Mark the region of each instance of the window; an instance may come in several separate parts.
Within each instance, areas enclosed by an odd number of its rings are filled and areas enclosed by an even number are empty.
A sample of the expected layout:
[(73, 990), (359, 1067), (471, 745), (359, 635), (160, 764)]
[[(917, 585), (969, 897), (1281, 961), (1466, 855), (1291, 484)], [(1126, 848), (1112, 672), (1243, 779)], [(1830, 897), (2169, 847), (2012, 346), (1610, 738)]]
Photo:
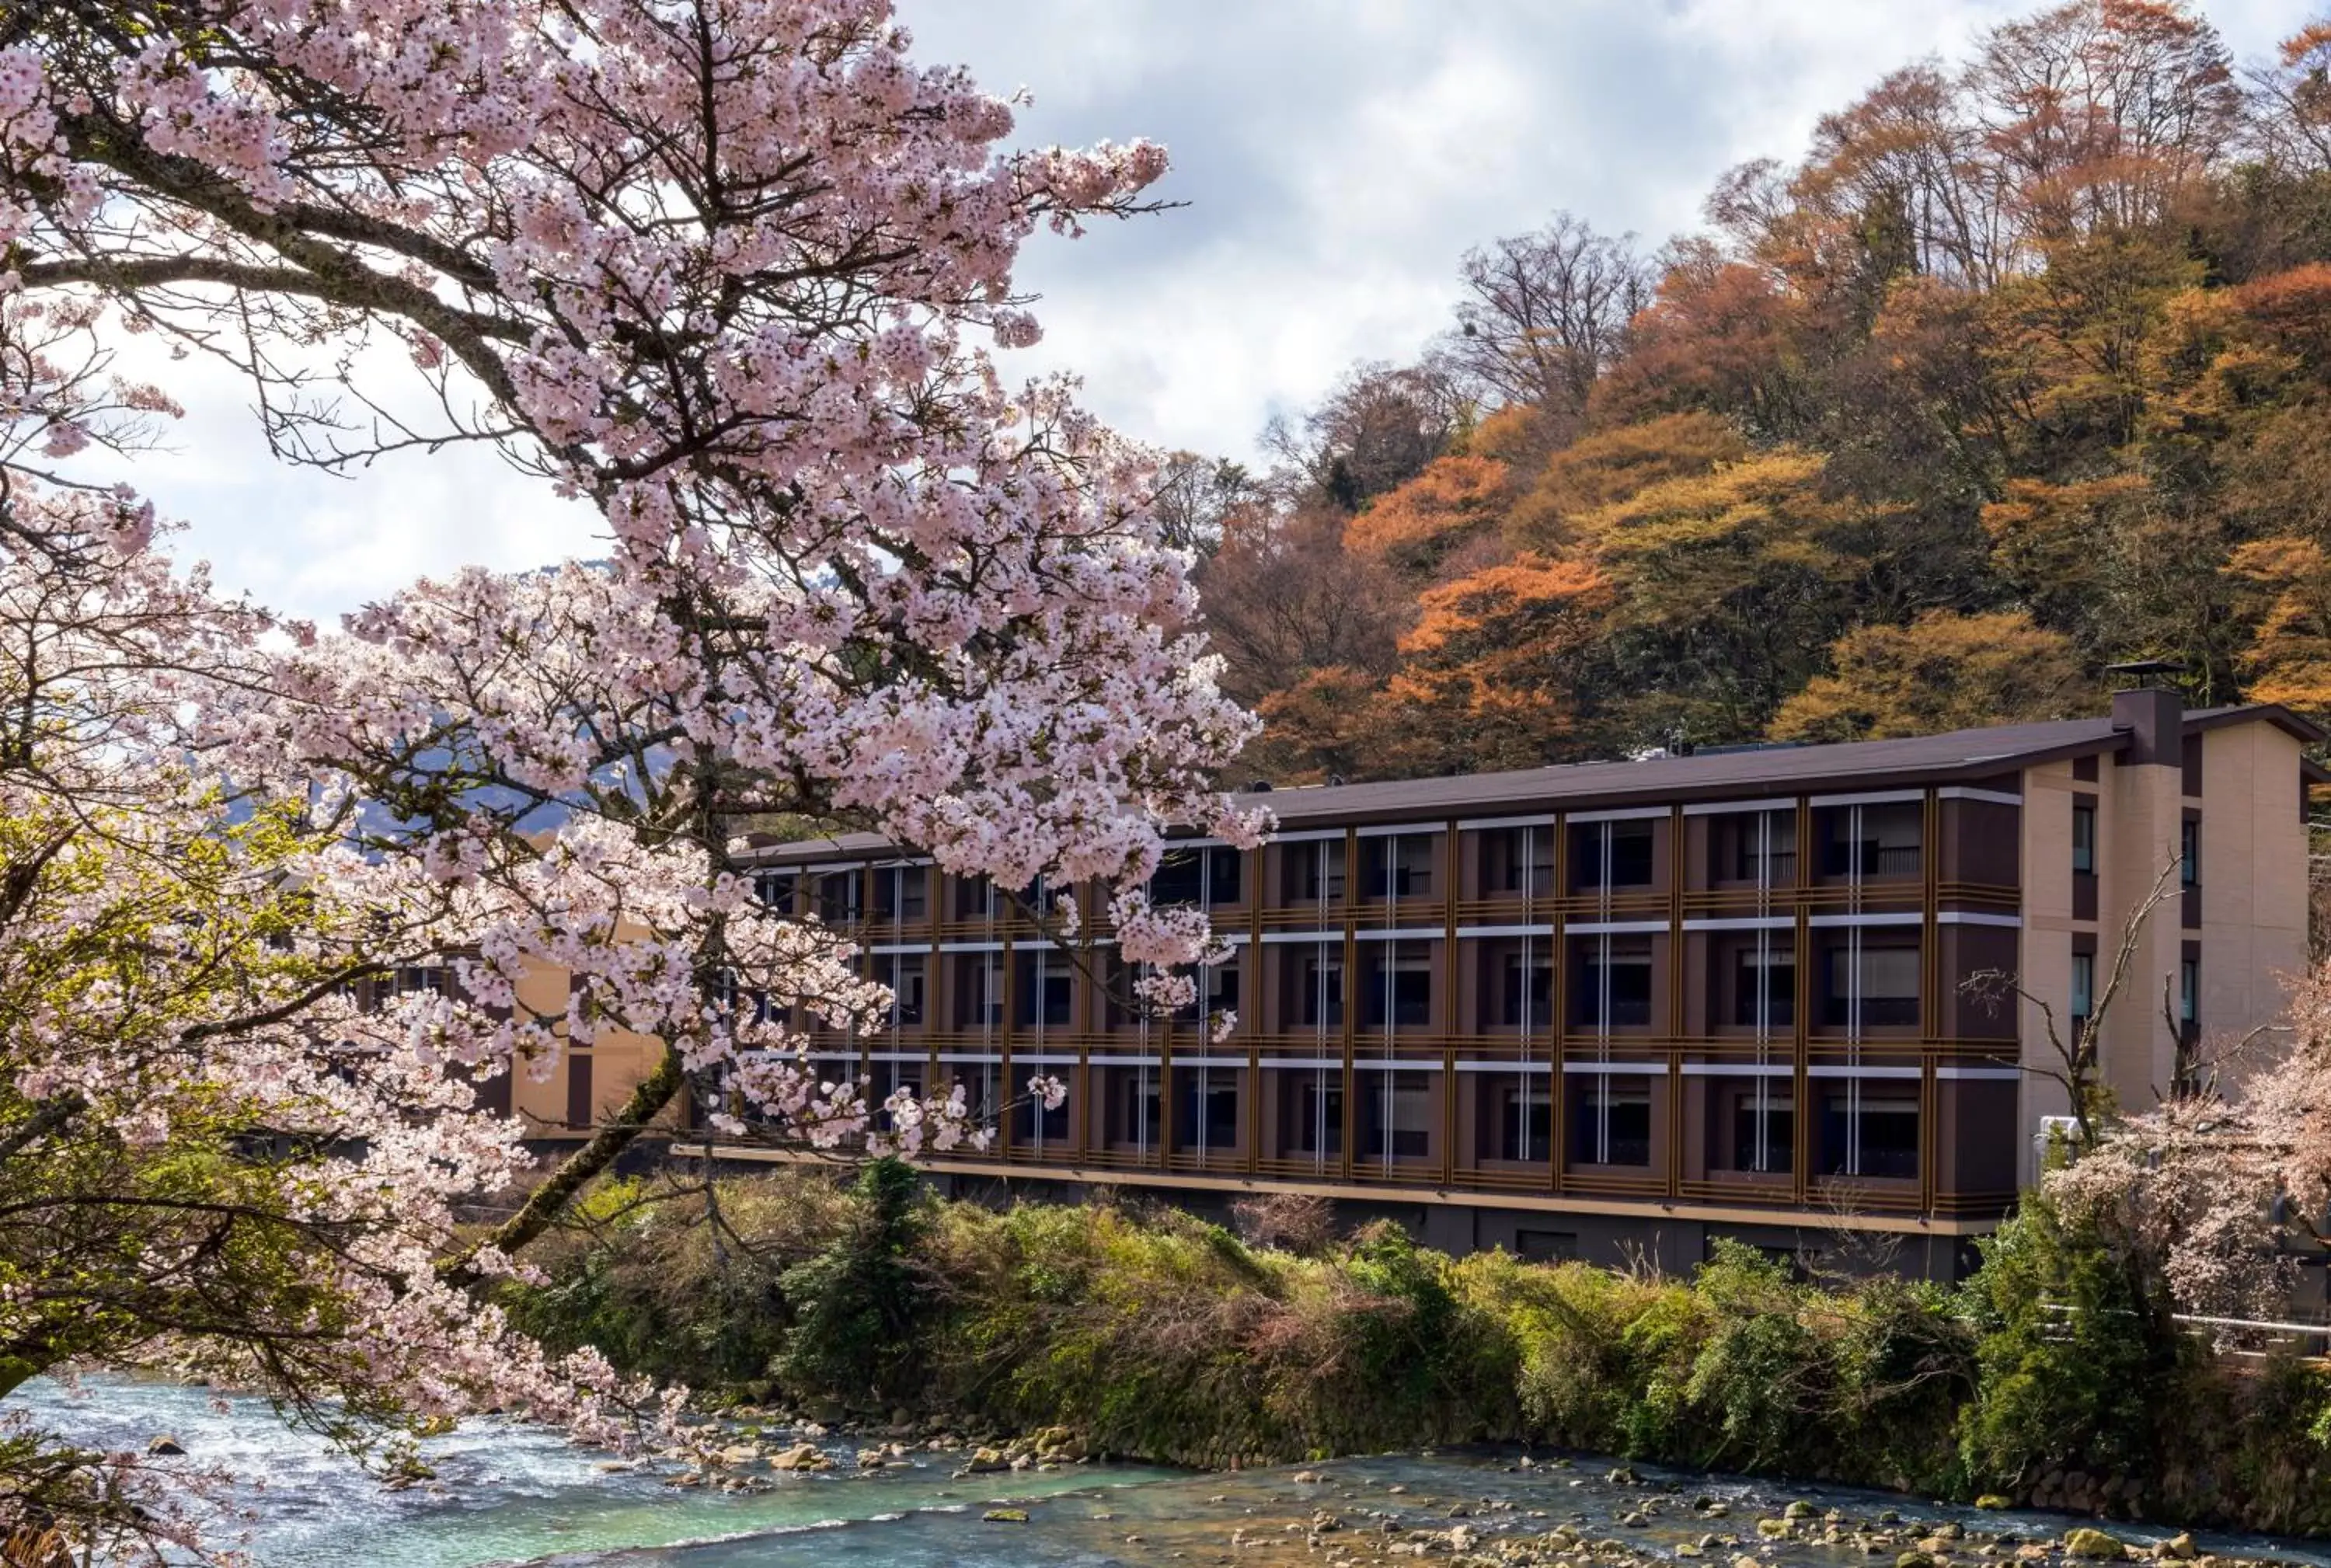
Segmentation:
[(2089, 953), (2074, 952), (2071, 955), (2069, 1012), (2076, 1025), (2084, 1025), (2093, 1014), (2095, 955)]
[(1503, 955), (1499, 992), (1500, 1010), (1495, 1023), (1508, 1027), (1544, 1027), (1552, 1022), (1553, 967), (1551, 952), (1540, 947), (1530, 952), (1508, 951)]
[(1793, 1102), (1791, 1093), (1760, 1083), (1726, 1091), (1731, 1126), (1730, 1167), (1736, 1172), (1765, 1174), (1788, 1173), (1793, 1167)]
[(1583, 890), (1610, 889), (1651, 886), (1654, 879), (1654, 822), (1646, 820), (1581, 823), (1575, 831), (1573, 849), (1576, 865), (1575, 886)]
[(1551, 1098), (1545, 1082), (1529, 1076), (1497, 1079), (1491, 1090), (1493, 1124), (1489, 1145), (1493, 1158), (1518, 1162), (1544, 1161), (1547, 1156), (1551, 1133)]
[(1916, 946), (1861, 946), (1857, 956), (1850, 946), (1833, 947), (1827, 955), (1828, 982), (1823, 1022), (1831, 1027), (1909, 1026), (1919, 1023), (1919, 952)]
[(1298, 972), (1299, 993), (1296, 1010), (1300, 1022), (1305, 1026), (1334, 1028), (1342, 1026), (1344, 1007), (1342, 955), (1337, 951), (1314, 951), (1303, 955)]
[(1242, 856), (1238, 851), (1223, 846), (1199, 846), (1167, 850), (1152, 879), (1149, 889), (1152, 903), (1158, 906), (1208, 907), (1237, 904), (1241, 899)]
[(1184, 1069), (1176, 1072), (1182, 1081), (1176, 1099), (1175, 1145), (1178, 1148), (1200, 1150), (1232, 1149), (1239, 1141), (1240, 1086), (1235, 1069)]
[(1039, 1146), (1067, 1142), (1070, 1136), (1069, 1103), (1065, 1097), (1058, 1107), (1046, 1108), (1040, 1097), (1026, 1093), (1023, 1085), (1014, 1111), (1014, 1139), (1020, 1142)]
[(2179, 973), (2179, 1021), (2183, 1025), (2193, 1026), (2198, 1022), (2199, 959), (2188, 957), (2181, 960)]
[(796, 878), (791, 873), (763, 872), (756, 875), (754, 883), (756, 893), (764, 904), (781, 912), (790, 913), (793, 908)]
[(1735, 1025), (1789, 1028), (1794, 1026), (1795, 974), (1794, 951), (1768, 949), (1763, 953), (1750, 946), (1737, 951), (1735, 982)]
[(1367, 1074), (1361, 1082), (1361, 1147), (1370, 1158), (1425, 1158), (1431, 1151), (1432, 1076), (1424, 1072), (1384, 1071)]
[(1046, 951), (1023, 956), (1018, 978), (1022, 991), (1017, 1002), (1017, 1022), (1023, 1026), (1066, 1027), (1071, 1021), (1073, 967), (1065, 955)]
[(887, 960), (889, 974), (884, 976), (893, 993), (889, 1022), (894, 1027), (919, 1026), (924, 1021), (926, 977), (926, 957), (922, 955), (890, 955)]
[(1649, 1081), (1641, 1077), (1583, 1076), (1578, 1117), (1573, 1131), (1573, 1159), (1579, 1164), (1649, 1165), (1651, 1158), (1651, 1100)]
[(992, 882), (985, 877), (956, 879), (955, 917), (961, 919), (988, 918), (1002, 913), (1002, 900)]
[(2188, 817), (2181, 822), (2180, 881), (2183, 888), (2191, 889), (2199, 886), (2200, 822), (2198, 818)]
[(1765, 884), (1793, 883), (1795, 876), (1795, 820), (1793, 814), (1770, 811), (1732, 821), (1734, 853), (1731, 873), (1734, 879)]
[(1918, 1102), (1914, 1097), (1872, 1093), (1865, 1086), (1856, 1085), (1824, 1094), (1822, 1107), (1823, 1174), (1901, 1179), (1917, 1177), (1918, 1169)]
[(958, 972), (958, 1027), (986, 1028), (1000, 1026), (1003, 1022), (1003, 972), (1000, 954), (971, 956)]
[(1177, 1022), (1196, 1023), (1223, 1012), (1236, 1012), (1240, 1005), (1239, 969), (1235, 960), (1223, 965), (1202, 965), (1198, 976), (1198, 993), (1191, 1003), (1176, 1009), (1174, 1015)]
[(1146, 1070), (1118, 1074), (1118, 1086), (1113, 1107), (1113, 1142), (1146, 1147), (1156, 1141), (1160, 1127), (1160, 1088), (1156, 1074)]
[(1508, 829), (1484, 835), (1484, 851), (1488, 859), (1484, 886), (1507, 894), (1541, 895), (1553, 892), (1555, 833), (1553, 828), (1530, 828)]
[(1337, 902), (1345, 897), (1345, 843), (1339, 839), (1292, 843), (1285, 847), (1289, 898), (1299, 902)]
[(1831, 877), (1843, 877), (1857, 880), (1868, 878), (1916, 876), (1920, 869), (1922, 809), (1915, 803), (1829, 808), (1829, 838), (1824, 847), (1823, 873)]
[(920, 866), (888, 866), (877, 868), (875, 875), (874, 908), (878, 918), (893, 923), (923, 917), (927, 912), (927, 872)]
[(2076, 873), (2093, 874), (2095, 870), (2096, 811), (2094, 805), (2077, 803), (2072, 807), (2071, 837), (2072, 869)]
[(1431, 898), (1433, 893), (1433, 870), (1437, 851), (1436, 836), (1422, 832), (1368, 838), (1363, 841), (1363, 896), (1368, 898)]
[(1579, 1003), (1581, 1026), (1598, 1028), (1648, 1026), (1651, 1019), (1652, 966), (1649, 947), (1602, 949), (1590, 941), (1579, 969)]
[(862, 917), (861, 898), (864, 880), (861, 871), (850, 870), (829, 873), (819, 877), (817, 884), (817, 908), (820, 919), (829, 925), (853, 924)]
[(1343, 1087), (1340, 1070), (1307, 1070), (1294, 1075), (1283, 1099), (1284, 1146), (1291, 1153), (1317, 1157), (1339, 1155), (1342, 1149), (1343, 1112)]
[(1432, 1023), (1432, 967), (1430, 948), (1422, 942), (1369, 943), (1363, 1004), (1363, 1024), (1369, 1028), (1398, 1027), (1422, 1028)]

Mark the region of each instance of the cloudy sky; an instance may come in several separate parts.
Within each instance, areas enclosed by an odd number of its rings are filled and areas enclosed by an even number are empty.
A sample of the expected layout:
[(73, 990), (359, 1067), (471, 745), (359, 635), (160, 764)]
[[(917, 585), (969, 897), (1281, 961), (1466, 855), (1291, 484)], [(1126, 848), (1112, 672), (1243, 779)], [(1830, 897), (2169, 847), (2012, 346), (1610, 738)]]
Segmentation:
[[(1964, 0), (899, 0), (923, 60), (966, 62), (991, 90), (1032, 92), (1018, 138), (1032, 145), (1150, 137), (1169, 146), (1175, 166), (1162, 193), (1185, 207), (1066, 242), (1042, 234), (1023, 255), (1021, 280), (1041, 293), (1046, 341), (1011, 357), (1015, 368), (1078, 370), (1091, 404), (1127, 433), (1163, 445), (1248, 458), (1271, 413), (1298, 413), (1355, 359), (1409, 356), (1448, 318), (1458, 258), (1470, 244), (1535, 226), (1558, 207), (1653, 242), (1696, 224), (1699, 200), (1717, 173), (1746, 157), (1798, 154), (1815, 119), (1912, 58), (1962, 55), (1984, 27), (2033, 5)], [(198, 373), (170, 451), (140, 460), (135, 480), (192, 527), (186, 548), (213, 560), (220, 581), (289, 612), (328, 620), (417, 575), (472, 561), (509, 569), (594, 550), (591, 520), (476, 453), (397, 458), (350, 481), (273, 468), (252, 431), (245, 393), (231, 378)], [(2253, 61), (2307, 17), (2307, 0), (2203, 0), (2239, 58)]]

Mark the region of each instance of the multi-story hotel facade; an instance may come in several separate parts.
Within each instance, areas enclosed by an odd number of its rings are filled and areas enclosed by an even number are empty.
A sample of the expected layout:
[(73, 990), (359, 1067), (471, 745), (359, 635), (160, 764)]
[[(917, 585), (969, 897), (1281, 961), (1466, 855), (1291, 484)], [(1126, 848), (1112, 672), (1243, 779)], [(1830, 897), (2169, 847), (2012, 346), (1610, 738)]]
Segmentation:
[[(2315, 727), (2273, 706), (2185, 712), (2169, 691), (2122, 692), (2108, 717), (1843, 745), (1756, 748), (1468, 776), (1270, 792), (1280, 830), (1259, 851), (1178, 839), (1151, 889), (1156, 901), (1204, 907), (1225, 948), (1181, 1018), (1144, 1018), (1101, 925), (1066, 945), (1046, 936), (1016, 899), (867, 837), (767, 846), (757, 879), (766, 898), (852, 933), (897, 1002), (878, 1033), (818, 1037), (818, 1060), (834, 1077), (939, 1093), (958, 1083), (995, 1136), (984, 1155), (933, 1161), (933, 1176), (959, 1187), (1139, 1187), (1207, 1209), (1274, 1189), (1323, 1194), (1357, 1212), (1392, 1212), (1435, 1246), (1689, 1266), (1715, 1235), (1824, 1252), (1857, 1232), (1910, 1271), (1948, 1276), (2033, 1175), (2044, 1118), (2065, 1111), (2049, 1037), (2087, 1030), (2125, 932), (2165, 871), (2173, 887), (2139, 926), (2125, 988), (2098, 1025), (2103, 1077), (2124, 1107), (2148, 1104), (2171, 1081), (2177, 1038), (2231, 1039), (2272, 1022), (2307, 954), (2306, 794)], [(636, 1078), (652, 1041), (584, 1051), (549, 1084), (520, 1086), (539, 1124), (585, 1121)], [(1058, 1110), (1030, 1103), (1024, 1084), (1041, 1073), (1068, 1087)], [(1236, 1029), (1212, 1040), (1204, 1017), (1227, 1010)]]

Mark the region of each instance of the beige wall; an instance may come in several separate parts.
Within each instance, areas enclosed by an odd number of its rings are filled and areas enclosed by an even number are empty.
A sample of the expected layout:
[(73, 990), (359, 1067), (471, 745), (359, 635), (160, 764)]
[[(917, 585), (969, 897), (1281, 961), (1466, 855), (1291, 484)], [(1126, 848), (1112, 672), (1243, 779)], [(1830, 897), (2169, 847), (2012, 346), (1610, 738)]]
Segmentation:
[[(2180, 766), (2121, 766), (2109, 755), (2099, 757), (2096, 782), (2075, 781), (2069, 761), (2026, 769), (2023, 778), (2022, 979), (2022, 988), (2053, 1005), (2060, 1031), (2067, 1026), (2073, 936), (2089, 932), (2097, 941), (2096, 984), (2103, 989), (2130, 912), (2178, 853), (2183, 813), (2191, 806), (2201, 814), (2201, 927), (2184, 927), (2176, 892), (2146, 920), (2126, 983), (2105, 1020), (2101, 1047), (2106, 1080), (2125, 1109), (2145, 1109), (2173, 1076), (2176, 1043), (2163, 1012), (2164, 984), (2174, 992), (2185, 942), (2201, 943), (2199, 1016), (2206, 1049), (2222, 1047), (2280, 1016), (2288, 978), (2303, 969), (2307, 953), (2307, 844), (2300, 809), (2299, 742), (2269, 723), (2252, 721), (2203, 732), (2202, 795), (2185, 797)], [(2094, 795), (2098, 811), (2098, 919), (2073, 918), (2070, 816), (2074, 793)], [(2034, 1139), (2040, 1118), (2069, 1110), (2059, 1086), (2028, 1074), (2022, 1090), (2021, 1179), (2034, 1180)], [(2028, 999), (2021, 1006), (2022, 1059), (2028, 1067), (2054, 1060), (2040, 1008)]]
[[(611, 1028), (598, 1032), (592, 1047), (565, 1052), (546, 1076), (538, 1080), (524, 1063), (516, 1066), (512, 1086), (512, 1107), (529, 1136), (587, 1136), (589, 1127), (570, 1125), (570, 1093), (576, 1057), (590, 1060), (590, 1120), (595, 1124), (619, 1107), (635, 1085), (649, 1073), (663, 1047), (656, 1039)], [(563, 969), (532, 969), (518, 989), (522, 1008), (545, 1016), (561, 1014), (566, 1007), (567, 974)]]
[(2289, 984), (2304, 968), (2307, 955), (2307, 846), (2300, 798), (2300, 747), (2296, 738), (2264, 723), (2212, 730), (2204, 742), (2201, 811), (2202, 965), (2198, 1014), (2206, 1054), (2224, 1050), (2281, 1012)]

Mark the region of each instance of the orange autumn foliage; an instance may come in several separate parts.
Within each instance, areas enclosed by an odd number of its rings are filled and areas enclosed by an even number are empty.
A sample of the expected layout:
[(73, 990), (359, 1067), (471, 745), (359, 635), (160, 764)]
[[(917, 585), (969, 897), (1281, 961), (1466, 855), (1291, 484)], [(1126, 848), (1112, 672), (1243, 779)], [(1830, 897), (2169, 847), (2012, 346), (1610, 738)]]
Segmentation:
[(1491, 526), (1508, 476), (1508, 466), (1492, 459), (1463, 455), (1440, 457), (1418, 475), (1376, 500), (1346, 525), (1346, 542), (1353, 549), (1379, 557), (1398, 569), (1413, 574), (1429, 574), (1460, 541)]

